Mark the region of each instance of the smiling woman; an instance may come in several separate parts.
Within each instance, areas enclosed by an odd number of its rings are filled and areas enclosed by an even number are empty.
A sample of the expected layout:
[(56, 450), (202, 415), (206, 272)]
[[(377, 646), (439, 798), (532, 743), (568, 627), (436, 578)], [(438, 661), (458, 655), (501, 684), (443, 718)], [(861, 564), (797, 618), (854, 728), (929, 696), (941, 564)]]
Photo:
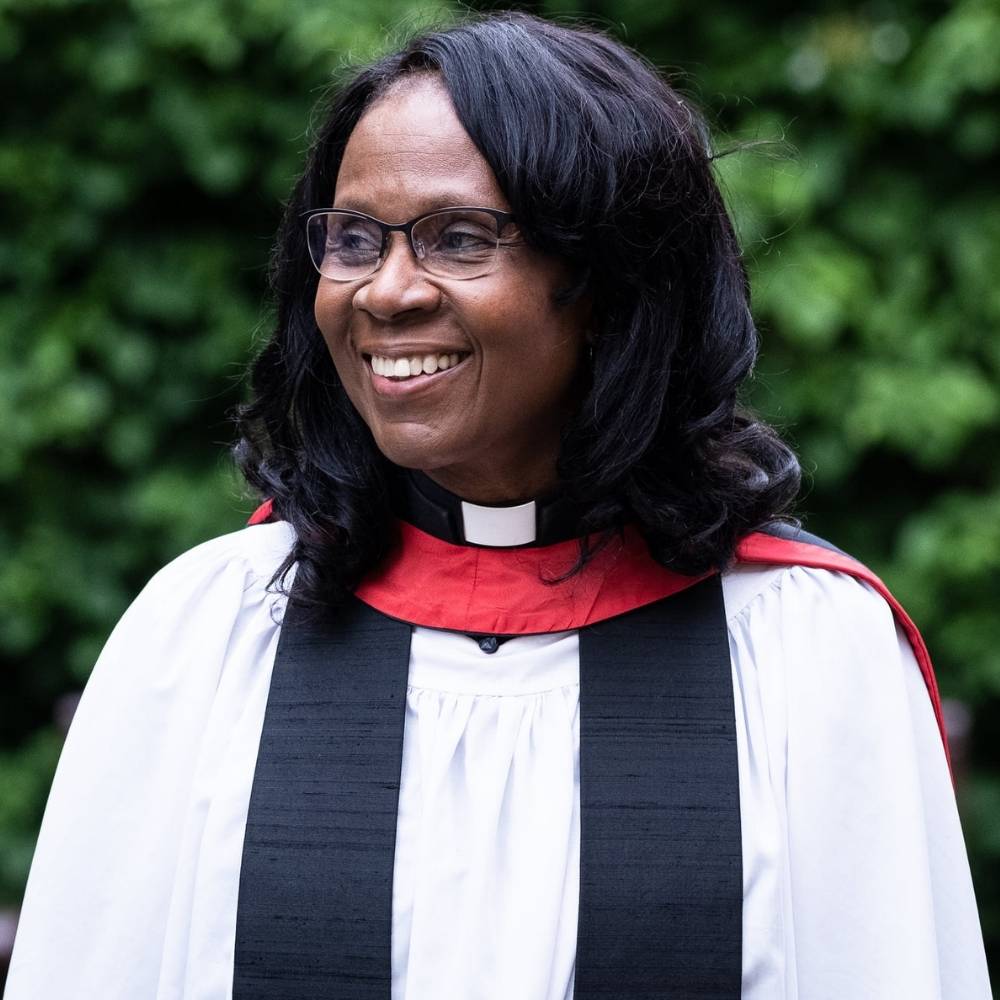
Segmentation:
[(736, 400), (757, 354), (747, 283), (701, 121), (649, 65), (602, 33), (505, 13), (421, 36), (337, 88), (286, 215), (275, 259), (276, 331), (253, 366), (254, 397), (242, 413), (238, 460), (264, 502), (248, 528), (189, 551), (150, 582), (113, 634), (85, 693), (56, 776), (32, 871), (6, 997), (395, 1000), (652, 998), (950, 1000), (989, 996), (982, 942), (949, 773), (933, 668), (915, 625), (872, 572), (784, 516), (798, 488), (798, 464), (788, 447)]

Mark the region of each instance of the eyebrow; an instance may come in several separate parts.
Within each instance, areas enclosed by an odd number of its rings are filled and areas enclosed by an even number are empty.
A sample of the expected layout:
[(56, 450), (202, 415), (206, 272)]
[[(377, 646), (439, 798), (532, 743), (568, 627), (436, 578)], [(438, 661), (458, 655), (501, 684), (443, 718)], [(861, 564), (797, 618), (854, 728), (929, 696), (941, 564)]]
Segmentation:
[[(447, 191), (440, 191), (421, 199), (421, 210), (416, 214), (421, 215), (443, 209), (462, 206), (468, 206), (490, 208), (502, 211), (499, 205), (487, 204), (473, 196)], [(356, 199), (352, 198), (342, 201), (335, 197), (332, 209), (351, 211), (355, 211), (388, 221), (381, 216), (376, 202), (363, 198)]]

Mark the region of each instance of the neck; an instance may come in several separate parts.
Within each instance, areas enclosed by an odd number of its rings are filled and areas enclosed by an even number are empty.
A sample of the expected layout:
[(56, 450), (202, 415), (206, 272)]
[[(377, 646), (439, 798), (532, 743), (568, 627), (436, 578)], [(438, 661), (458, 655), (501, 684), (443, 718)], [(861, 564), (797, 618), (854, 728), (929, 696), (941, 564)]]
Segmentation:
[(511, 506), (558, 493), (558, 479), (552, 466), (547, 462), (544, 467), (532, 470), (523, 469), (516, 475), (507, 474), (499, 463), (479, 474), (464, 475), (451, 469), (435, 469), (419, 473), (444, 490), (467, 502), (492, 506)]

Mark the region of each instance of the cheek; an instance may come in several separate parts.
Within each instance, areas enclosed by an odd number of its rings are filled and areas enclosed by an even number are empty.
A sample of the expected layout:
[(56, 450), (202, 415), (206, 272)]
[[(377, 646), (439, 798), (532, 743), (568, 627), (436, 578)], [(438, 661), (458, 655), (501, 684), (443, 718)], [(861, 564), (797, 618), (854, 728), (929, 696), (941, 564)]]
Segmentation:
[(555, 287), (550, 282), (544, 289), (535, 292), (523, 301), (532, 303), (532, 307), (525, 310), (523, 328), (526, 334), (531, 331), (530, 335), (524, 336), (522, 349), (526, 358), (533, 358), (539, 370), (537, 374), (539, 378), (551, 379), (556, 371), (561, 371), (571, 377), (581, 357), (585, 337), (586, 321), (577, 305), (559, 306), (554, 303)]
[(352, 312), (350, 298), (339, 289), (332, 289), (321, 283), (314, 302), (314, 318), (335, 364), (346, 357), (349, 346), (350, 324)]
[(485, 364), (490, 405), (512, 416), (514, 420), (536, 419), (547, 414), (563, 412), (575, 405), (583, 354), (583, 333), (574, 318), (560, 310), (522, 310), (519, 315), (510, 315), (515, 322), (505, 332), (503, 350), (486, 351)]

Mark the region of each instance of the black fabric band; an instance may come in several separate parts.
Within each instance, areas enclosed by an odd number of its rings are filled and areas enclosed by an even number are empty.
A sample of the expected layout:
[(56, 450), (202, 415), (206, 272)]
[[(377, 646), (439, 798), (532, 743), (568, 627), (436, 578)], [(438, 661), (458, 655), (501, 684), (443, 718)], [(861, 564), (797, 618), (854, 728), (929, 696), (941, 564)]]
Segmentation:
[(771, 522), (760, 529), (762, 533), (790, 541), (814, 545), (847, 557), (854, 558), (845, 552), (825, 539), (804, 530), (799, 526), (782, 522)]
[(411, 628), (352, 599), (335, 614), (319, 616), (290, 603), (281, 629), (249, 807), (238, 898), (233, 1000), (357, 1000), (390, 997), (392, 880)]
[[(742, 877), (735, 714), (721, 581), (716, 577), (658, 603), (581, 631), (581, 881), (575, 1000), (629, 996), (630, 1000), (736, 1000), (740, 997)], [(392, 883), (410, 628), (353, 600), (333, 617), (309, 618), (293, 606), (283, 622), (249, 807), (237, 915), (233, 1000), (390, 1000)]]
[(738, 1000), (742, 990), (742, 852), (734, 697), (721, 579), (716, 576), (671, 597), (580, 632), (581, 879), (575, 998), (627, 998), (639, 1000)]

